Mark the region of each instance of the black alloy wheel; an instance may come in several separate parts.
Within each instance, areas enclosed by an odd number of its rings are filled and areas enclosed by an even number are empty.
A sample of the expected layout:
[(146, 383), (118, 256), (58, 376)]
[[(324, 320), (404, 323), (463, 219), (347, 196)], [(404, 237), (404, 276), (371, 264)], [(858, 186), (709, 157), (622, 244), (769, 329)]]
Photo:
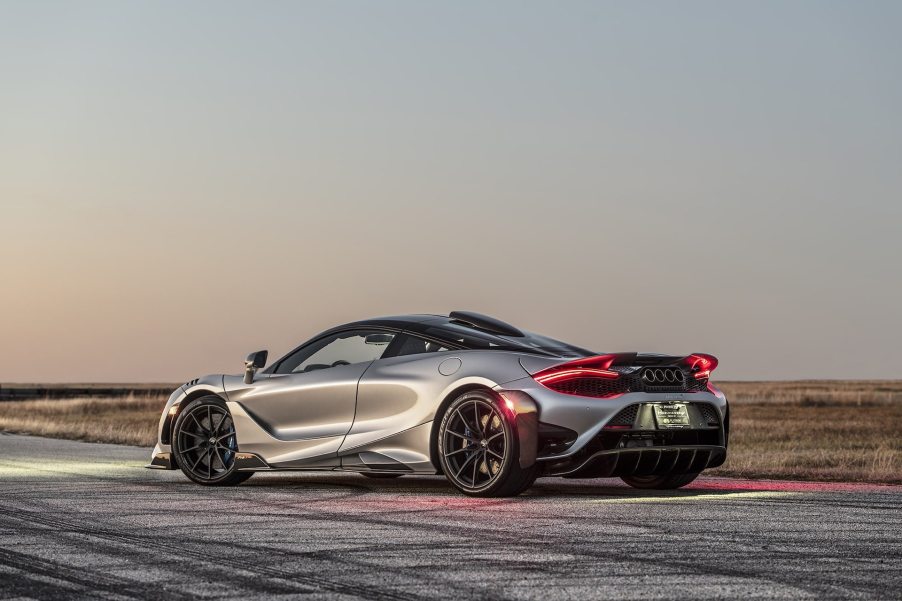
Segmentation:
[(518, 494), (530, 486), (535, 478), (538, 469), (534, 466), (525, 470), (519, 467), (519, 449), (511, 416), (505, 414), (492, 394), (482, 391), (471, 391), (460, 396), (448, 406), (439, 430), (438, 450), (441, 466), (448, 480), (457, 488), (466, 494), (474, 496), (510, 496)]
[(211, 395), (190, 402), (179, 414), (174, 427), (173, 449), (178, 465), (186, 476), (194, 482), (207, 485), (236, 485), (246, 480), (254, 473), (237, 471), (235, 463), (238, 447), (234, 423), (225, 403), (220, 397)]

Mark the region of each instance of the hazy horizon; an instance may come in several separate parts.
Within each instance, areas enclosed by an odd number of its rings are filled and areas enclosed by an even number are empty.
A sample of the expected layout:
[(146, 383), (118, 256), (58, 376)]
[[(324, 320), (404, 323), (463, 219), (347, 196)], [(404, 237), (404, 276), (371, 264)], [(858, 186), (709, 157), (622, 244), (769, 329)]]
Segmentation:
[(593, 350), (715, 354), (720, 358), (719, 379), (902, 378), (902, 270), (902, 4), (890, 2), (618, 3), (232, 3), (4, 2), (0, 7), (0, 320), (0, 382), (179, 382), (208, 373), (239, 372), (246, 353), (267, 347), (273, 359), (331, 325), (379, 315), (474, 310)]

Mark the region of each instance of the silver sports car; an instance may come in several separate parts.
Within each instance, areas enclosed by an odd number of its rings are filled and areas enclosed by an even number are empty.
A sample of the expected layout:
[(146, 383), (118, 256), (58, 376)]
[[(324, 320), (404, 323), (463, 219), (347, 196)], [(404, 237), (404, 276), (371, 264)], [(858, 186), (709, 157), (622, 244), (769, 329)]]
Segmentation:
[(189, 479), (204, 485), (236, 485), (260, 470), (324, 470), (357, 472), (373, 478), (395, 478), (403, 475), (442, 474), (461, 492), (475, 496), (514, 496), (528, 489), (537, 477), (593, 478), (617, 476), (636, 488), (676, 488), (688, 484), (703, 470), (724, 463), (729, 431), (727, 398), (708, 380), (718, 360), (701, 352), (683, 356), (629, 353), (599, 354), (517, 328), (496, 319), (471, 312), (452, 312), (449, 316), (417, 315), (371, 319), (339, 326), (317, 335), (265, 369), (268, 351), (253, 352), (246, 360), (244, 375), (213, 375), (190, 381), (171, 394), (160, 421), (158, 441), (149, 468), (181, 469)]

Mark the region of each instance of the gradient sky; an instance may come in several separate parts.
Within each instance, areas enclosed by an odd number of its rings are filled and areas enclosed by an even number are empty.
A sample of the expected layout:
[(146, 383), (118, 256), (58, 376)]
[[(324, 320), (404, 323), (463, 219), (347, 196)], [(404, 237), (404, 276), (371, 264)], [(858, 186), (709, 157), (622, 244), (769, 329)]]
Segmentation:
[(709, 352), (721, 358), (720, 378), (902, 378), (902, 3), (894, 2), (453, 2), (319, 3), (29, 2), (0, 3), (0, 381), (177, 381), (211, 372), (239, 372), (247, 352), (267, 347), (275, 356), (333, 324), (377, 315), (473, 309), (598, 351)]

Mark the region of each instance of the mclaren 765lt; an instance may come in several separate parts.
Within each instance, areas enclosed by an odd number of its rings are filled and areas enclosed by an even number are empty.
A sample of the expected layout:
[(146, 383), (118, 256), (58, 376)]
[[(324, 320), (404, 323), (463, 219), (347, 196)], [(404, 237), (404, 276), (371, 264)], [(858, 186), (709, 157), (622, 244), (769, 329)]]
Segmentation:
[(724, 463), (730, 426), (727, 399), (708, 379), (718, 360), (701, 352), (683, 356), (631, 353), (599, 354), (520, 329), (493, 318), (470, 312), (452, 312), (449, 316), (415, 315), (370, 319), (336, 327), (316, 336), (266, 368), (267, 351), (254, 352), (246, 359), (244, 375), (210, 375), (184, 384), (170, 396), (160, 421), (158, 439), (149, 468), (180, 469), (194, 482), (207, 485), (237, 485), (259, 470), (322, 470), (356, 472), (374, 478), (443, 473), (454, 487), (472, 496), (514, 496), (528, 489), (537, 477), (591, 478), (619, 477), (633, 487), (668, 489), (687, 485), (703, 470)]

